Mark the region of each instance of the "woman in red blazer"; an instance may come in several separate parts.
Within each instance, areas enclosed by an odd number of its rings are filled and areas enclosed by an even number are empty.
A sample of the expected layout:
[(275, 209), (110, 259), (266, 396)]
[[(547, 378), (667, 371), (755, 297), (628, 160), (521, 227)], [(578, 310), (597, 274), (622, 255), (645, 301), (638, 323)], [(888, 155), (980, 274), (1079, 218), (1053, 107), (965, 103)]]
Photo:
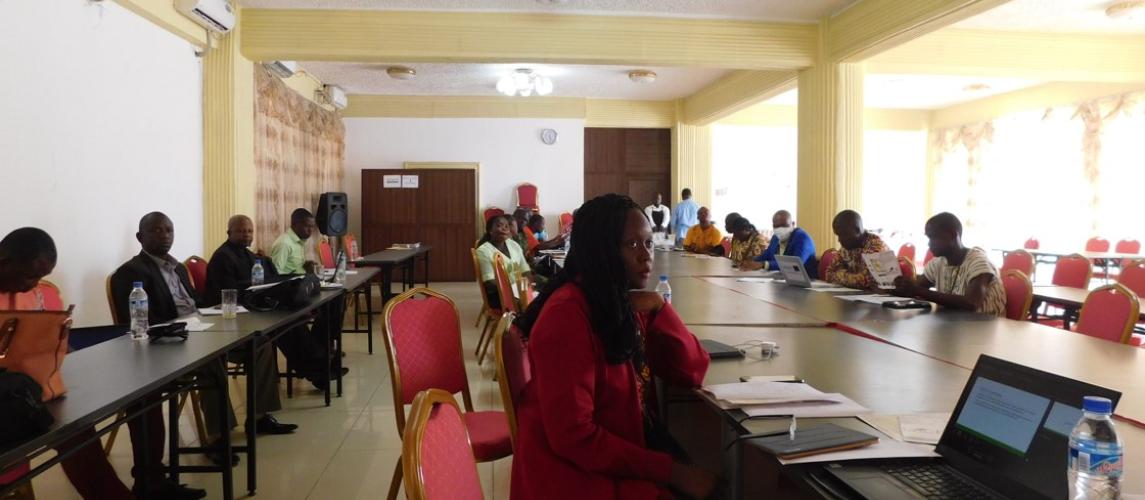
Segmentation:
[(675, 462), (669, 454), (648, 448), (645, 429), (654, 421), (651, 380), (653, 374), (674, 385), (693, 387), (700, 385), (709, 363), (708, 355), (672, 309), (658, 294), (640, 290), (646, 287), (652, 270), (653, 249), (651, 228), (641, 209), (629, 198), (612, 194), (589, 200), (578, 211), (565, 266), (516, 323), (527, 340), (533, 378), (524, 391), (518, 409), (518, 435), (512, 468), (511, 491), (512, 499), (607, 498), (671, 498), (676, 493), (697, 498), (707, 497), (715, 486), (715, 477), (706, 471)]

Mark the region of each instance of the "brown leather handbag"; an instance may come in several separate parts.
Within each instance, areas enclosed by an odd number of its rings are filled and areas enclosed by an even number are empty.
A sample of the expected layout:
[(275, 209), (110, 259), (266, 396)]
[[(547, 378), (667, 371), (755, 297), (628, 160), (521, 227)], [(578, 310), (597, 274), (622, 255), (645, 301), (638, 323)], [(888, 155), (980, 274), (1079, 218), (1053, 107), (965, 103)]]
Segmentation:
[(42, 388), (42, 401), (49, 401), (63, 395), (66, 391), (60, 370), (68, 348), (67, 341), (71, 324), (71, 307), (66, 311), (0, 311), (0, 367), (12, 371), (26, 374), (36, 381)]

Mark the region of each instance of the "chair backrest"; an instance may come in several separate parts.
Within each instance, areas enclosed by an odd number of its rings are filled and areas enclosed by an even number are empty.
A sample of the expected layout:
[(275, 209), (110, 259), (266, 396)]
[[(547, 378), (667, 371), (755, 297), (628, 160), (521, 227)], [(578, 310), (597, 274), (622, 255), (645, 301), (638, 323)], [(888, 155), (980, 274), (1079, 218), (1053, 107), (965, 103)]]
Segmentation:
[(923, 263), (924, 266), (934, 259), (935, 257), (932, 251), (928, 248), (924, 258)]
[(1118, 276), (1118, 282), (1131, 290), (1140, 297), (1145, 295), (1145, 261), (1139, 260), (1125, 265)]
[(468, 500), (473, 499), (483, 499), (483, 490), (478, 473), (477, 464), (463, 417), (452, 395), (438, 389), (429, 389), (418, 394), (413, 402), (410, 418), (410, 424), (403, 433), (402, 458), (403, 480), (407, 498), (411, 500), (448, 499)]
[(914, 279), (916, 275), (916, 270), (915, 265), (913, 259), (909, 259), (905, 256), (901, 256), (897, 259), (899, 264), (902, 275), (910, 279)]
[(829, 248), (823, 252), (818, 265), (818, 277), (825, 277), (828, 269), (837, 256), (837, 250), (833, 248)]
[(568, 212), (560, 214), (558, 219), (559, 225), (559, 232), (562, 234), (567, 234), (571, 231), (571, 227), (573, 223), (574, 218), (572, 214)]
[(318, 248), (322, 266), (327, 269), (333, 269), (336, 265), (334, 258), (333, 251), (329, 241), (326, 237), (318, 235), (319, 239)]
[(505, 268), (504, 259), (499, 251), (494, 254), (493, 267), (502, 312), (518, 312), (517, 301), (513, 291), (513, 285)]
[(1002, 270), (1002, 280), (1006, 295), (1006, 315), (1009, 319), (1022, 321), (1029, 318), (1033, 295), (1032, 283), (1026, 274), (1017, 269)]
[(1092, 263), (1085, 257), (1079, 254), (1071, 254), (1069, 255), (1060, 257), (1056, 263), (1052, 279), (1053, 285), (1077, 288), (1088, 289), (1092, 274)]
[(491, 207), (485, 209), (483, 213), (484, 221), (487, 222), (494, 217), (500, 216), (505, 214), (504, 210), (500, 208), (491, 206)]
[(522, 275), (518, 279), (517, 284), (517, 288), (519, 295), (519, 299), (518, 299), (520, 311), (525, 311), (533, 299), (534, 289), (533, 284), (529, 281), (528, 277)]
[(1040, 242), (1037, 238), (1031, 237), (1026, 240), (1023, 246), (1024, 249), (1031, 250), (1036, 250), (1040, 249)]
[(537, 187), (530, 183), (522, 183), (516, 187), (517, 201), (517, 206), (527, 208), (534, 211), (539, 210), (539, 193)]
[(898, 251), (897, 256), (899, 258), (908, 258), (912, 262), (914, 262), (916, 257), (916, 250), (915, 246), (911, 243), (903, 243)]
[(471, 254), (473, 262), (476, 283), (480, 291), (480, 293), (483, 303), (483, 309), (486, 310), (490, 309), (488, 294), (485, 286), (481, 279), (481, 272), (479, 260), (475, 249), (471, 249)]
[(451, 394), (461, 392), (468, 412), (473, 408), (464, 364), (459, 314), (453, 301), (446, 296), (426, 288), (414, 288), (394, 298), (386, 304), (383, 314), (387, 356), (389, 363), (394, 402), (399, 432), (404, 429), (405, 421), (404, 405), (411, 403), (418, 392), (431, 388), (442, 389)]
[(44, 310), (53, 311), (61, 311), (65, 310), (64, 302), (59, 288), (53, 283), (47, 280), (41, 280), (37, 287), (43, 299), (43, 304)]
[(514, 446), (517, 433), (517, 422), (515, 410), (526, 386), (531, 379), (531, 366), (526, 351), (526, 346), (517, 329), (513, 324), (516, 316), (512, 313), (505, 313), (498, 325), (494, 342), (497, 374), (503, 407), (509, 422), (510, 436)]
[(1141, 244), (1138, 240), (1132, 239), (1124, 239), (1117, 242), (1115, 246), (1115, 252), (1119, 253), (1136, 254), (1140, 253)]
[(193, 255), (186, 259), (183, 263), (187, 270), (192, 286), (197, 294), (202, 294), (205, 290), (208, 263), (203, 258)]
[(357, 243), (356, 236), (351, 233), (347, 233), (342, 238), (343, 249), (346, 254), (347, 258), (351, 262), (362, 256), (360, 247)]
[(1104, 238), (1098, 237), (1093, 237), (1086, 241), (1085, 251), (1090, 252), (1108, 252), (1110, 249), (1110, 242)]
[(127, 322), (118, 317), (115, 300), (113, 294), (111, 282), (112, 275), (108, 275), (105, 279), (105, 290), (107, 302), (113, 323), (118, 325), (127, 324)]
[(1100, 287), (1089, 293), (1083, 305), (1075, 330), (1079, 333), (1120, 343), (1128, 344), (1139, 317), (1139, 303), (1137, 295), (1123, 285), (1113, 284)]
[(1002, 266), (1000, 272), (1004, 273), (1009, 270), (1016, 270), (1021, 272), (1028, 277), (1032, 275), (1035, 267), (1035, 259), (1029, 252), (1019, 249), (1007, 253), (1003, 258)]

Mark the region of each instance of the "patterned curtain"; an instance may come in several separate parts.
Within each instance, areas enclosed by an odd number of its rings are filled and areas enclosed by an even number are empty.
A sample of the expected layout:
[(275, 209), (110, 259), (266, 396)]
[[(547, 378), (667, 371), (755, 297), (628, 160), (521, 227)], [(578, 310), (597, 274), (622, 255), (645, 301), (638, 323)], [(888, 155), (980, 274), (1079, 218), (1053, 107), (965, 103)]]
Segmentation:
[(994, 127), (992, 120), (980, 123), (953, 128), (936, 130), (932, 135), (932, 140), (930, 146), (932, 150), (931, 156), (937, 165), (942, 166), (945, 156), (961, 145), (966, 151), (967, 171), (966, 180), (967, 186), (966, 213), (962, 218), (965, 228), (972, 228), (977, 224), (979, 219), (976, 200), (980, 195), (980, 182), (983, 169), (983, 148), (993, 141)]
[(1079, 104), (1073, 118), (1082, 120), (1085, 126), (1082, 145), (1084, 157), (1084, 172), (1090, 194), (1089, 207), (1092, 214), (1091, 236), (1100, 236), (1102, 221), (1100, 215), (1102, 206), (1101, 185), (1102, 142), (1104, 129), (1108, 122), (1123, 113), (1127, 113), (1134, 103), (1129, 94)]
[(298, 207), (315, 211), (320, 193), (332, 191), (342, 191), (345, 129), (340, 117), (298, 94), (259, 65), (255, 65), (256, 94), (255, 101), (255, 135), (254, 154), (256, 177), (255, 248), (269, 251), (270, 245), (289, 225), (289, 214)]

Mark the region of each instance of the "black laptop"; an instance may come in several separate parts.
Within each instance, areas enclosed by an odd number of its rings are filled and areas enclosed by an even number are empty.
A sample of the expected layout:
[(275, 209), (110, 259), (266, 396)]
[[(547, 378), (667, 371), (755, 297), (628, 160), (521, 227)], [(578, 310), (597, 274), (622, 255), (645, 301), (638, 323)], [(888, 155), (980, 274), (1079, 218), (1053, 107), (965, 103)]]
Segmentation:
[(710, 359), (718, 359), (741, 358), (745, 357), (743, 351), (735, 347), (710, 339), (700, 339), (700, 344), (709, 355)]
[(1117, 403), (1121, 393), (983, 355), (978, 361), (936, 448), (940, 459), (884, 459), (850, 463), (831, 463), (824, 466), (825, 475), (813, 474), (812, 479), (827, 487), (824, 481), (841, 484), (848, 493), (872, 500), (914, 498), (943, 499), (981, 498), (1062, 499), (1068, 497), (1067, 474), (1068, 436), (1082, 415), (1082, 401), (1085, 396), (1102, 396)]

